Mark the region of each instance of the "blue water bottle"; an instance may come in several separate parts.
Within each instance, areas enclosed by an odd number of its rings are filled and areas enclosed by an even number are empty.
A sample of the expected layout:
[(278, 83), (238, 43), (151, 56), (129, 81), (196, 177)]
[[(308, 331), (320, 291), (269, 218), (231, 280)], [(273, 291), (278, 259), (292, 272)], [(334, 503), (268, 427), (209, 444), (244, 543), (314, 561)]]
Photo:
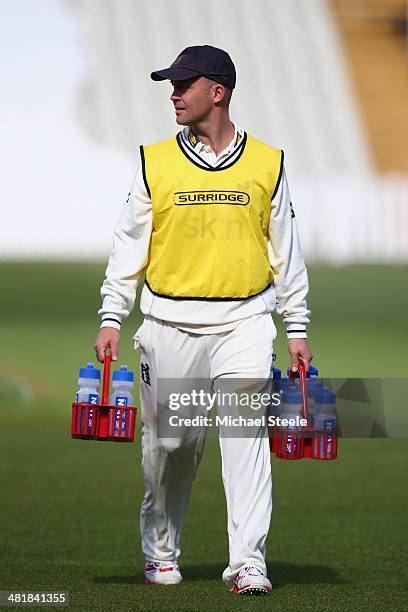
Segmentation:
[(308, 405), (308, 411), (310, 426), (314, 427), (315, 420), (317, 415), (319, 411), (318, 399), (318, 393), (323, 390), (323, 382), (317, 380), (313, 378), (307, 381)]
[(120, 427), (123, 435), (124, 433), (125, 435), (127, 412), (123, 410), (122, 417), (122, 422), (120, 425), (120, 408), (125, 408), (128, 406), (133, 406), (133, 398), (131, 391), (133, 387), (134, 377), (134, 373), (128, 370), (126, 365), (122, 365), (119, 370), (114, 371), (112, 377), (112, 384), (113, 392), (110, 399), (110, 404), (118, 407), (118, 410), (115, 410), (115, 425), (114, 429), (115, 435), (118, 435)]
[[(99, 403), (100, 370), (93, 365), (93, 363), (88, 363), (86, 367), (80, 368), (78, 382), (79, 388), (76, 394), (76, 403), (85, 403), (95, 405)], [(91, 408), (82, 407), (81, 410), (80, 430), (81, 434), (88, 434), (92, 433), (92, 424), (94, 417), (94, 412), (96, 408), (89, 407)]]
[(76, 394), (76, 402), (79, 403), (99, 404), (100, 370), (96, 368), (92, 363), (88, 363), (86, 367), (80, 368), (78, 382), (79, 388)]
[[(298, 459), (302, 457), (301, 450), (301, 425), (294, 424), (285, 426), (282, 425), (283, 429), (280, 441), (280, 456), (289, 459)], [(302, 418), (302, 396), (300, 391), (286, 388), (282, 394), (282, 407), (280, 419), (296, 420), (296, 417)]]
[[(328, 389), (324, 389), (316, 393), (316, 400), (319, 404), (319, 410), (315, 417), (314, 424), (315, 432), (313, 442), (313, 453), (315, 458), (324, 459), (330, 459), (332, 454), (335, 432), (337, 427), (336, 410), (336, 394)], [(333, 432), (331, 435), (329, 432)]]
[(281, 371), (279, 368), (273, 367), (273, 364), (270, 369), (269, 382), (270, 380), (271, 400), (267, 412), (268, 416), (278, 416), (280, 409), (280, 403), (277, 402), (275, 397), (271, 396), (280, 393)]

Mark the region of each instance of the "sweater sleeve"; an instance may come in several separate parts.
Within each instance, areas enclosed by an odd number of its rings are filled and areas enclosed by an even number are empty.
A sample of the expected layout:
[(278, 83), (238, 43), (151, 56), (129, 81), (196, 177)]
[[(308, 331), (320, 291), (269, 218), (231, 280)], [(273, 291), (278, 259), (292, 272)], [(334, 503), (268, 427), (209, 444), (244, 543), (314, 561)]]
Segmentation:
[(269, 257), (274, 277), (274, 283), (277, 300), (277, 313), (283, 317), (283, 321), (289, 338), (307, 338), (306, 326), (309, 321), (310, 310), (307, 309), (308, 278), (305, 264), (301, 250), (295, 215), (292, 204), (285, 171), (283, 167), (279, 185), (271, 203), (271, 213), (269, 229), (269, 240), (268, 247)]
[(133, 181), (132, 187), (114, 230), (112, 249), (105, 275), (105, 279), (101, 288), (102, 306), (98, 313), (101, 317), (101, 327), (113, 327), (120, 330), (122, 320), (133, 310), (137, 285), (143, 275), (147, 264), (149, 247), (152, 228), (152, 212), (151, 199), (147, 193), (143, 178), (142, 165), (140, 164)]

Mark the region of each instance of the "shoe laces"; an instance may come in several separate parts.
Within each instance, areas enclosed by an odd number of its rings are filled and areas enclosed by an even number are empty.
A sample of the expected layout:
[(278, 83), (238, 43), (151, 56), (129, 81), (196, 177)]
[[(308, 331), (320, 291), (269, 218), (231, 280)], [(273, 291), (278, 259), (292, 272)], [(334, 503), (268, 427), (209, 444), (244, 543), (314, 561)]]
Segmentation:
[(155, 561), (146, 561), (146, 569), (150, 569), (150, 570), (154, 569), (158, 570), (162, 569), (166, 569), (170, 568), (174, 570), (178, 570), (179, 568), (177, 564), (173, 562)]
[(247, 575), (259, 576), (263, 576), (264, 575), (262, 571), (257, 567), (255, 566), (247, 566), (243, 568), (242, 568), (239, 573), (237, 577), (239, 580), (243, 578)]

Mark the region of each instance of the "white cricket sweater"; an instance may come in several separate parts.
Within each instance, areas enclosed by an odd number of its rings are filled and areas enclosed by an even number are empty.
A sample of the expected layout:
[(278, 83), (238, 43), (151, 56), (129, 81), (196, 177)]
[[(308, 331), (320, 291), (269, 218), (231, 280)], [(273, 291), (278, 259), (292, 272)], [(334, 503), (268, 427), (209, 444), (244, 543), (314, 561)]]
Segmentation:
[[(310, 312), (307, 308), (308, 278), (302, 254), (285, 171), (283, 167), (279, 185), (271, 204), (268, 251), (274, 277), (272, 286), (259, 295), (240, 301), (177, 300), (154, 295), (145, 284), (142, 291), (140, 307), (143, 314), (165, 321), (181, 329), (200, 334), (216, 333), (233, 329), (244, 318), (263, 313), (270, 313), (276, 308), (277, 313), (282, 316), (289, 338), (307, 338), (306, 326)], [(103, 303), (98, 313), (102, 318), (101, 327), (109, 326), (120, 330), (122, 320), (133, 310), (137, 284), (142, 281), (147, 263), (152, 226), (152, 204), (144, 182), (141, 162), (135, 175), (131, 190), (114, 230), (113, 245), (101, 291)], [(234, 122), (234, 137), (228, 146), (217, 156), (209, 146), (202, 143), (186, 127), (182, 130), (180, 142), (185, 152), (197, 163), (220, 167), (240, 153), (244, 132)]]

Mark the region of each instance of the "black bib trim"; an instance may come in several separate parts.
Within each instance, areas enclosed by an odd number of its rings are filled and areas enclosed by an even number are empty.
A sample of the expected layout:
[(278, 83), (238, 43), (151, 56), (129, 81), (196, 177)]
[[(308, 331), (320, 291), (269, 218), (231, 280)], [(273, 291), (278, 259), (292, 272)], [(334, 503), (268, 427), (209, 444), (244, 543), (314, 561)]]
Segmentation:
[(146, 174), (145, 161), (144, 150), (143, 145), (140, 145), (140, 153), (142, 168), (142, 173), (145, 186), (146, 190), (148, 194), (149, 198), (151, 198), (151, 194), (149, 186), (147, 181)]
[(263, 289), (257, 293), (246, 296), (230, 298), (231, 297), (213, 298), (208, 297), (188, 296), (171, 296), (164, 294), (156, 292), (152, 289), (145, 277), (145, 282), (150, 291), (156, 296), (168, 299), (177, 300), (188, 300), (211, 301), (240, 301), (252, 298), (258, 296), (271, 287), (272, 283), (270, 283)]
[(272, 202), (277, 193), (278, 190), (280, 185), (283, 173), (284, 161), (284, 153), (282, 149), (281, 151), (281, 157), (280, 168), (278, 177), (277, 181), (273, 194), (271, 198), (271, 202)]
[[(186, 158), (192, 163), (201, 169), (207, 171), (214, 172), (218, 172), (227, 169), (236, 163), (240, 158), (245, 148), (247, 140), (247, 134), (245, 131), (242, 141), (236, 150), (231, 153), (224, 161), (220, 166), (212, 167), (207, 165), (205, 161), (206, 167), (200, 164), (190, 157), (181, 142), (181, 133), (177, 134), (176, 139), (178, 145), (181, 151)], [(232, 158), (234, 158), (232, 162), (228, 164), (227, 161)], [(197, 153), (193, 153), (198, 157), (199, 157)], [(200, 157), (200, 161), (203, 162), (203, 161)], [(237, 151), (239, 152), (237, 156)]]

